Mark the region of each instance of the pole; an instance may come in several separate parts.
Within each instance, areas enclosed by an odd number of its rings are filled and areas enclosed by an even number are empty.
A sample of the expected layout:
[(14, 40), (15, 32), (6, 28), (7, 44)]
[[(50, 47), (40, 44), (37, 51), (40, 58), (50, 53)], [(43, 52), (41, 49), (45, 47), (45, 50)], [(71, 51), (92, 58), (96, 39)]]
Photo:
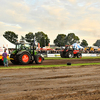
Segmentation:
[(34, 51), (35, 41), (35, 37), (33, 33), (34, 38), (33, 43), (33, 58), (34, 56)]

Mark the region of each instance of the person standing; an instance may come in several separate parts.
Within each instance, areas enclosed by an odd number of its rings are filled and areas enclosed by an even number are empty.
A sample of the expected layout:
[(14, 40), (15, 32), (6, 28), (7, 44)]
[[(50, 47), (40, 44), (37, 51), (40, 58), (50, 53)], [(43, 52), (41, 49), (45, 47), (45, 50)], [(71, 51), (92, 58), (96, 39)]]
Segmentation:
[(5, 48), (3, 55), (2, 53), (3, 59), (4, 66), (7, 66), (8, 68), (8, 63), (6, 50)]

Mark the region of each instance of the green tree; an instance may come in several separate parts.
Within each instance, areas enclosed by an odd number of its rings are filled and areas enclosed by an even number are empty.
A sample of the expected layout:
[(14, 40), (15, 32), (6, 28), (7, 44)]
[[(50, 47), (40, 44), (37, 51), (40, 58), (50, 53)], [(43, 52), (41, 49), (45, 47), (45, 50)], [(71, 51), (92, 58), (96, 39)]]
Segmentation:
[(29, 32), (29, 33), (25, 35), (25, 40), (30, 43), (32, 43), (34, 41), (34, 37), (35, 35), (31, 32)]
[(98, 40), (92, 45), (97, 46), (99, 47), (100, 45), (100, 40)]
[(54, 43), (55, 45), (60, 47), (61, 46), (65, 46), (65, 39), (66, 35), (64, 34), (58, 34), (58, 35), (54, 41)]
[(41, 47), (48, 46), (48, 45), (50, 41), (50, 40), (47, 35), (48, 34), (46, 34), (42, 32), (37, 32), (36, 34), (35, 32), (35, 37), (37, 42), (41, 44), (40, 45)]
[(6, 31), (3, 35), (7, 40), (14, 44), (16, 44), (16, 43), (18, 39), (18, 35), (11, 31)]
[(70, 33), (66, 36), (65, 40), (65, 44), (68, 45), (72, 45), (74, 43), (79, 43), (79, 39), (80, 40), (78, 36), (77, 37), (74, 33)]
[(84, 39), (83, 39), (80, 45), (83, 47), (89, 46), (88, 45), (88, 44), (86, 40)]

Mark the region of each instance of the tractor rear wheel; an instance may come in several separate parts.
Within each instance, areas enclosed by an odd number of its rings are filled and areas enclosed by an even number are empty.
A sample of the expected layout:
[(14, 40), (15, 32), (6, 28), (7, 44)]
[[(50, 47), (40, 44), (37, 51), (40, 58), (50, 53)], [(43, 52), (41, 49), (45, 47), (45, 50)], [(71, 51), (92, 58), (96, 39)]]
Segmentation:
[(43, 60), (42, 56), (40, 55), (35, 55), (35, 63), (37, 64), (41, 64)]
[(71, 51), (69, 51), (67, 55), (68, 55), (68, 58), (73, 58), (74, 56), (73, 52)]
[(18, 60), (19, 58), (19, 63), (25, 65), (30, 63), (31, 55), (27, 52), (23, 52), (23, 53), (19, 55)]

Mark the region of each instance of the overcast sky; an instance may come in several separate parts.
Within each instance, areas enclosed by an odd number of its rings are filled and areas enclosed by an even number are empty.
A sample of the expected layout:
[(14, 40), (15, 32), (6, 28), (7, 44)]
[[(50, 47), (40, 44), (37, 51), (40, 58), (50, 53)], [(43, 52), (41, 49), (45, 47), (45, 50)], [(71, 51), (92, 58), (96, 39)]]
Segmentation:
[(24, 36), (28, 33), (31, 32), (35, 33), (39, 31), (43, 31), (46, 35), (47, 34), (50, 39), (50, 44), (53, 44), (53, 40), (57, 37), (58, 34), (62, 34), (75, 33), (75, 35), (79, 37), (81, 40), (83, 39), (87, 40), (88, 44), (91, 45), (96, 42), (97, 39), (100, 39), (100, 0), (0, 0), (0, 35), (3, 35), (5, 31), (12, 31), (19, 35), (19, 39), (21, 35)]

